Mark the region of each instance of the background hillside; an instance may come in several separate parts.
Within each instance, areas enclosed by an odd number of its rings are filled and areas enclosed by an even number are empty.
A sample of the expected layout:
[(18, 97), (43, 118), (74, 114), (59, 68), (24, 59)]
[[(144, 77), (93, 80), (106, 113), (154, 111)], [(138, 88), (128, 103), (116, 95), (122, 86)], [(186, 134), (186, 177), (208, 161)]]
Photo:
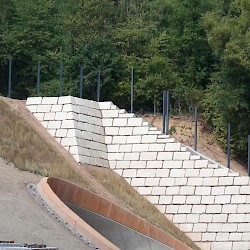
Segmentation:
[(249, 28), (250, 0), (215, 1), (189, 0), (185, 1), (171, 0), (70, 0), (0, 0), (0, 93), (7, 96), (8, 68), (8, 59), (12, 56), (12, 97), (22, 99), (36, 94), (37, 61), (41, 60), (41, 96), (59, 95), (59, 64), (63, 62), (63, 94), (79, 96), (79, 71), (82, 64), (84, 75), (84, 83), (83, 98), (95, 99), (97, 70), (100, 66), (101, 74), (101, 100), (111, 100), (120, 107), (129, 109), (130, 85), (130, 68), (135, 66), (135, 98), (134, 105), (136, 111), (146, 111), (161, 110), (163, 89), (171, 92), (171, 113), (176, 114), (193, 112), (194, 107), (198, 106), (200, 112), (212, 131), (216, 134), (221, 145), (226, 148), (227, 123), (232, 123), (232, 154), (246, 162), (247, 156), (247, 136), (250, 131), (250, 100), (249, 95), (250, 85)]

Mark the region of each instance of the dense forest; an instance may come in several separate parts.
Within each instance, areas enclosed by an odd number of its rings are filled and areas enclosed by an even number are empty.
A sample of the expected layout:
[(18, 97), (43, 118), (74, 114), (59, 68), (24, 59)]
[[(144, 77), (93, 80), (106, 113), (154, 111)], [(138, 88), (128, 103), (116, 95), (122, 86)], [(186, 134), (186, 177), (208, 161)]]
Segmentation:
[(250, 130), (250, 0), (66, 0), (0, 0), (0, 93), (7, 96), (8, 74), (8, 59), (12, 57), (12, 97), (22, 99), (32, 95), (36, 95), (37, 61), (41, 61), (41, 96), (59, 96), (59, 73), (60, 63), (63, 63), (63, 95), (79, 96), (79, 76), (80, 66), (83, 66), (84, 77), (83, 98), (96, 99), (96, 81), (98, 67), (101, 72), (101, 101), (110, 100), (121, 107), (129, 109), (131, 67), (135, 67), (135, 86), (134, 107), (136, 111), (151, 111), (154, 106), (161, 111), (163, 89), (171, 92), (171, 112), (175, 114), (190, 112), (197, 106), (204, 119), (218, 137), (222, 146), (226, 147), (227, 123), (232, 124), (232, 154), (242, 160), (247, 158), (247, 136)]

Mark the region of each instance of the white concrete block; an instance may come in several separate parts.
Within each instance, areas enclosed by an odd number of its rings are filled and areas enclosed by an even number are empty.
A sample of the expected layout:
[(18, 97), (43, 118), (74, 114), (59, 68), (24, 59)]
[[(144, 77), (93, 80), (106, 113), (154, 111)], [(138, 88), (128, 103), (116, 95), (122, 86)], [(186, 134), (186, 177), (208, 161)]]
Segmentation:
[(102, 125), (105, 127), (109, 127), (107, 126), (111, 127), (113, 123), (113, 118), (103, 118), (102, 121)]
[(44, 113), (34, 113), (33, 115), (35, 116), (38, 121), (43, 121), (44, 117)]
[(61, 143), (63, 146), (78, 146), (78, 144), (77, 139), (73, 137), (74, 138), (62, 138)]
[(223, 232), (221, 233), (217, 233), (216, 237), (216, 241), (228, 241), (229, 239), (229, 233)]
[(131, 136), (133, 131), (133, 127), (120, 127), (119, 130), (119, 135), (124, 135)]
[(186, 214), (175, 214), (173, 217), (173, 223), (185, 223), (186, 218)]
[(169, 186), (171, 187), (166, 187), (166, 194), (169, 195), (178, 195), (180, 190), (180, 187), (176, 186)]
[(53, 121), (55, 118), (55, 112), (51, 112), (49, 113), (45, 113), (44, 117), (44, 121)]
[(37, 111), (37, 105), (28, 105), (30, 106), (26, 106), (28, 110), (32, 113), (38, 112)]
[(138, 168), (145, 169), (146, 167), (146, 161), (131, 161), (130, 164), (130, 168), (135, 168), (140, 169)]
[(207, 228), (207, 223), (196, 223), (198, 224), (194, 224), (193, 228), (193, 232), (206, 232)]
[(152, 195), (165, 195), (166, 193), (166, 188), (164, 187), (152, 187)]
[(108, 152), (117, 153), (119, 152), (119, 145), (107, 145), (107, 150)]
[[(78, 129), (78, 123), (74, 120), (63, 120), (61, 123), (61, 128), (70, 129)], [(59, 122), (61, 121), (56, 121)]]
[(158, 160), (154, 161), (147, 161), (147, 163), (146, 167), (149, 168), (158, 168), (156, 169), (162, 168), (163, 162), (164, 161), (158, 161), (160, 160), (156, 161)]
[(211, 193), (211, 187), (206, 187), (200, 186), (202, 187), (198, 186), (200, 187), (196, 187), (195, 191), (195, 195), (210, 195)]
[(69, 152), (74, 155), (78, 155), (79, 153), (79, 147), (77, 146), (70, 146), (69, 148)]
[(156, 177), (152, 178), (146, 178), (145, 183), (146, 188), (148, 186), (158, 186), (159, 184), (160, 178), (154, 178)]
[(170, 177), (185, 177), (185, 169), (171, 169), (170, 173)]
[(183, 162), (183, 166), (181, 167), (186, 168), (194, 168), (195, 161), (193, 160), (183, 160), (185, 161), (181, 161)]
[(157, 154), (157, 152), (142, 152), (140, 155), (140, 160), (145, 160), (152, 161), (156, 160)]
[(199, 218), (199, 222), (204, 222), (211, 223), (213, 218), (213, 215), (211, 214), (201, 214)]
[(198, 177), (199, 175), (199, 171), (201, 170), (197, 169), (185, 169), (185, 177)]
[(141, 195), (151, 195), (152, 189), (152, 187), (138, 187), (137, 190)]
[[(230, 233), (229, 236), (229, 241), (242, 241), (242, 235), (244, 234), (240, 233)], [(247, 238), (250, 239), (250, 236)]]
[(183, 205), (179, 207), (178, 213), (183, 214), (190, 214), (191, 213), (192, 205), (188, 205), (184, 204)]
[(40, 121), (40, 122), (43, 126), (43, 127), (47, 129), (48, 123), (48, 121)]
[(219, 196), (215, 196), (215, 200), (214, 204), (229, 204), (231, 199), (231, 195), (217, 195)]
[(113, 136), (118, 135), (119, 129), (118, 127), (105, 127), (105, 135), (112, 135)]
[(132, 152), (147, 152), (148, 150), (149, 144), (133, 144), (132, 148)]
[(180, 194), (183, 195), (194, 195), (195, 189), (195, 187), (193, 186), (182, 186), (180, 189)]
[(102, 110), (102, 117), (105, 118), (114, 118), (118, 117), (118, 110)]
[(201, 159), (201, 156), (197, 154), (195, 155), (191, 154), (190, 156), (190, 160), (197, 160)]
[(177, 142), (175, 143), (166, 143), (165, 146), (165, 151), (171, 151), (169, 152), (174, 151), (180, 151), (181, 145), (182, 144)]
[(42, 102), (42, 104), (57, 104), (58, 100), (58, 97), (43, 97)]
[(127, 137), (125, 136), (113, 136), (113, 138), (112, 143), (115, 144), (125, 144), (127, 139)]
[(116, 127), (125, 127), (127, 124), (127, 118), (114, 118), (113, 121), (113, 126)]
[(51, 105), (38, 105), (37, 108), (37, 112), (40, 113), (45, 112), (43, 113), (50, 112), (51, 108)]
[(157, 152), (164, 151), (165, 144), (153, 143), (154, 144), (149, 144), (148, 152), (149, 151), (156, 151)]
[(231, 248), (227, 248), (229, 249), (242, 250), (250, 249), (250, 245), (249, 241), (245, 242), (239, 241), (241, 242), (233, 242)]
[(250, 236), (250, 232), (246, 232), (248, 233), (243, 233), (242, 237), (242, 241), (248, 241), (249, 243)]
[(131, 152), (132, 153), (128, 152), (129, 153), (125, 152), (124, 155), (124, 160), (131, 160), (129, 161), (134, 160), (139, 160), (139, 153), (135, 153)]
[(121, 144), (119, 147), (119, 152), (132, 152), (132, 144)]
[(244, 232), (242, 233), (247, 232), (249, 233), (250, 229), (249, 230), (250, 226), (250, 222), (246, 223), (242, 223), (238, 224), (238, 232)]
[(61, 126), (61, 121), (49, 121), (48, 124), (47, 129), (59, 129)]
[(188, 180), (187, 185), (196, 186), (201, 186), (203, 182), (203, 178), (195, 177), (192, 177), (188, 178)]
[(133, 135), (143, 135), (148, 134), (148, 127), (133, 127)]
[(56, 131), (56, 135), (54, 136), (59, 137), (66, 137), (67, 133), (68, 130), (66, 129), (57, 129)]
[(133, 178), (136, 177), (137, 171), (137, 169), (124, 169), (122, 173), (122, 176), (125, 177), (129, 177)]
[(145, 183), (145, 178), (132, 178), (131, 182), (131, 186), (136, 187), (140, 187), (138, 186), (144, 187)]
[(137, 177), (155, 177), (155, 173), (156, 173), (155, 169), (138, 169), (137, 173)]
[(176, 178), (175, 185), (182, 186), (186, 186), (187, 184), (187, 178)]
[[(180, 195), (176, 196), (173, 196), (172, 203), (173, 204), (183, 204), (184, 205), (186, 201), (186, 196)], [(168, 189), (167, 187), (167, 191), (168, 193)], [(180, 214), (180, 211), (179, 212)]]
[(216, 187), (212, 187), (212, 191), (211, 194), (214, 195), (223, 195), (225, 192), (225, 186), (220, 186)]
[(224, 204), (222, 208), (222, 213), (230, 214), (231, 213), (236, 213), (237, 209), (237, 205), (235, 204)]
[(211, 242), (215, 241), (216, 235), (216, 233), (203, 233), (202, 235), (202, 239), (200, 240), (205, 241)]
[[(155, 206), (163, 215), (165, 213), (166, 207), (165, 205), (155, 205)], [(165, 214), (165, 216), (166, 216), (166, 215)]]
[(163, 164), (163, 168), (170, 168), (168, 169), (177, 168), (182, 168), (182, 161), (172, 161), (164, 160)]
[(142, 135), (142, 138), (141, 143), (155, 143), (157, 138), (157, 135)]
[(199, 214), (194, 214), (190, 213), (192, 214), (188, 214), (186, 218), (186, 223), (198, 223), (199, 219)]
[(228, 216), (227, 214), (213, 214), (212, 222), (225, 223), (227, 222)]
[(217, 186), (218, 184), (219, 178), (217, 177), (211, 177), (207, 178), (204, 178), (203, 185), (204, 186)]
[(207, 168), (208, 162), (208, 160), (196, 160), (195, 163), (195, 168)]
[(232, 195), (231, 199), (231, 203), (234, 204), (234, 203), (238, 204), (242, 203), (246, 203), (247, 197), (246, 195)]
[(109, 110), (111, 108), (112, 102), (99, 102), (98, 105), (99, 103), (99, 108), (102, 110)]
[(207, 205), (206, 213), (212, 213), (214, 214), (219, 213), (217, 214), (221, 213), (222, 209), (222, 205), (217, 205), (219, 204), (215, 205)]
[(159, 196), (153, 196), (149, 195), (144, 197), (146, 198), (146, 199), (153, 204), (158, 204), (159, 202)]
[(174, 154), (173, 159), (176, 160), (188, 160), (190, 157), (190, 152), (174, 152)]
[(179, 205), (167, 205), (166, 208), (166, 213), (175, 214), (177, 214), (178, 213)]
[(157, 158), (157, 160), (172, 160), (173, 156), (173, 152), (159, 152)]
[(172, 202), (173, 196), (167, 195), (161, 195), (159, 199), (159, 204), (163, 204), (167, 205), (172, 204)]
[(238, 176), (240, 177), (235, 177), (234, 180), (234, 185), (246, 185), (246, 186), (250, 184), (250, 182), (249, 184), (250, 178), (247, 176)]
[(137, 143), (141, 143), (141, 136), (139, 135), (137, 136), (128, 136), (127, 139), (127, 143), (129, 144), (132, 143), (130, 144)]
[(237, 209), (237, 213), (250, 213), (250, 204), (239, 204)]
[(225, 185), (229, 186), (233, 185), (234, 177), (221, 177), (220, 176), (218, 185), (222, 185), (225, 186), (223, 185), (227, 186)]
[(217, 232), (217, 233), (222, 231), (222, 225), (224, 224), (220, 223), (209, 223), (207, 228), (207, 232)]
[(57, 120), (61, 120), (61, 121), (66, 119), (67, 117), (67, 112), (56, 112), (55, 115), (54, 119)]
[(128, 121), (127, 126), (137, 127), (138, 126), (142, 126), (143, 119), (142, 118), (138, 118), (134, 117), (132, 118), (128, 118)]
[(176, 142), (175, 138), (170, 138), (162, 139), (158, 139), (160, 138), (158, 137), (162, 135), (157, 135), (157, 141), (155, 142), (160, 143), (164, 143), (164, 144), (168, 143), (172, 143)]
[(250, 193), (250, 186), (241, 186), (240, 189), (240, 194), (242, 194), (245, 195), (243, 194), (249, 195)]
[[(114, 153), (110, 152), (108, 155), (108, 160), (123, 160), (124, 156), (124, 153)], [(124, 160), (126, 160), (125, 158)]]
[(213, 175), (214, 170), (212, 169), (200, 169), (200, 171), (199, 176), (202, 177), (212, 177)]
[(205, 195), (207, 196), (202, 196), (201, 204), (214, 204), (215, 198), (215, 196), (209, 195)]
[(194, 196), (187, 196), (186, 203), (187, 204), (200, 204), (201, 202), (201, 196), (196, 195)]
[(79, 117), (77, 113), (73, 112), (69, 111), (71, 112), (67, 112), (66, 119), (70, 120), (74, 120), (78, 121), (79, 119)]
[(225, 194), (239, 194), (240, 192), (240, 186), (226, 186), (225, 189)]
[(42, 103), (42, 97), (28, 97), (26, 102), (26, 106), (31, 105), (38, 105)]
[(156, 169), (156, 177), (169, 177), (170, 170), (168, 169)]
[(178, 224), (178, 226), (182, 232), (183, 231), (184, 233), (191, 232), (192, 232), (193, 226), (193, 224), (191, 223), (187, 224), (187, 223), (183, 224)]
[[(212, 175), (217, 176), (221, 176), (219, 177), (227, 176), (229, 172), (230, 171), (226, 168), (216, 168), (218, 169), (214, 169), (214, 174)], [(233, 180), (233, 177), (229, 177), (227, 178), (232, 178)]]
[(76, 104), (75, 98), (71, 96), (62, 96), (58, 98), (58, 104), (72, 104), (70, 103), (75, 104)]
[(130, 161), (116, 161), (116, 168), (119, 169), (128, 169), (130, 165)]
[(170, 186), (175, 186), (175, 182), (176, 178), (161, 178), (160, 180), (160, 184), (158, 185), (163, 186), (167, 186), (165, 187)]

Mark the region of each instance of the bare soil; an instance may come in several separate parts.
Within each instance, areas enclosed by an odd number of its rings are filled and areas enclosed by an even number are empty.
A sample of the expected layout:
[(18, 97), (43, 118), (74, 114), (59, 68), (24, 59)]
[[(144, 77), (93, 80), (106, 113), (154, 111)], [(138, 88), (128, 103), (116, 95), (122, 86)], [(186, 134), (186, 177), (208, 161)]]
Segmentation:
[[(197, 141), (197, 151), (203, 154), (221, 164), (227, 167), (227, 155), (219, 145), (214, 135), (213, 135), (206, 130), (204, 125), (202, 121), (198, 121), (198, 130), (197, 134), (198, 138)], [(171, 132), (171, 137), (175, 138), (180, 142), (190, 147), (194, 147), (194, 123), (193, 119), (184, 117), (172, 117), (169, 121), (169, 128)], [(162, 116), (145, 115), (144, 118), (147, 121), (153, 126), (159, 127), (158, 129), (162, 130)], [(242, 175), (248, 175), (245, 167), (236, 161), (231, 159), (230, 166), (232, 170), (241, 174)]]

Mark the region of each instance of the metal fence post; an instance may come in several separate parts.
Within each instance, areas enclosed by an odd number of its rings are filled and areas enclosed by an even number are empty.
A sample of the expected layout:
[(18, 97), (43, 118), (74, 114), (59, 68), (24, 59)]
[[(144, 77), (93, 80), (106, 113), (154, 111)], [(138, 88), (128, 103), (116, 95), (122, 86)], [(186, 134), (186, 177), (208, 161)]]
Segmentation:
[(97, 83), (97, 102), (101, 101), (100, 100), (100, 68), (98, 68)]
[(37, 95), (40, 96), (40, 61), (38, 61), (37, 64)]
[(231, 125), (232, 124), (228, 123), (228, 137), (227, 141), (228, 139), (227, 144), (227, 151), (228, 161), (228, 165), (227, 163), (229, 170), (230, 168), (230, 160), (231, 156), (230, 149), (230, 137), (231, 129)]
[(167, 91), (166, 96), (166, 118), (165, 123), (166, 121), (166, 125), (165, 128), (166, 126), (166, 130), (165, 134), (168, 135), (169, 131), (169, 91)]
[(63, 65), (64, 64), (60, 63), (60, 96), (62, 96), (62, 85), (63, 81), (62, 77), (63, 71)]
[(194, 136), (194, 148), (196, 152), (197, 150), (197, 134), (198, 120), (198, 111), (196, 106), (195, 108), (195, 121)]
[(162, 128), (163, 135), (165, 132), (166, 124), (165, 119), (166, 121), (166, 109), (165, 111), (166, 103), (166, 91), (163, 91), (163, 117), (162, 115), (163, 121), (163, 130)]
[(248, 175), (250, 178), (250, 135), (248, 135)]
[(132, 67), (131, 70), (131, 108), (130, 113), (133, 113), (133, 99), (134, 85), (134, 67)]
[(82, 94), (83, 84), (83, 66), (80, 66), (80, 98), (82, 98)]
[(9, 70), (8, 85), (8, 96), (10, 99), (11, 95), (11, 80), (12, 72), (11, 74), (12, 68), (12, 59), (10, 56), (9, 61)]

